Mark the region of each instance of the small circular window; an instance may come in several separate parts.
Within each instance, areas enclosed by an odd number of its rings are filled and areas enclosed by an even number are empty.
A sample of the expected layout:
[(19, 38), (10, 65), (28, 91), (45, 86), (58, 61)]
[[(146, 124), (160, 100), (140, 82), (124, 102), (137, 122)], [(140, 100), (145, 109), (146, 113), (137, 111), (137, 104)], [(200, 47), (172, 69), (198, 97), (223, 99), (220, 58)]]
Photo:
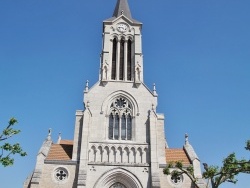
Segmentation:
[(56, 180), (61, 182), (67, 179), (68, 177), (68, 171), (64, 168), (60, 168), (62, 167), (58, 168), (57, 168), (54, 173), (54, 176)]
[(183, 176), (182, 175), (176, 176), (172, 175), (171, 178), (171, 182), (176, 185), (178, 185), (182, 183), (183, 181)]

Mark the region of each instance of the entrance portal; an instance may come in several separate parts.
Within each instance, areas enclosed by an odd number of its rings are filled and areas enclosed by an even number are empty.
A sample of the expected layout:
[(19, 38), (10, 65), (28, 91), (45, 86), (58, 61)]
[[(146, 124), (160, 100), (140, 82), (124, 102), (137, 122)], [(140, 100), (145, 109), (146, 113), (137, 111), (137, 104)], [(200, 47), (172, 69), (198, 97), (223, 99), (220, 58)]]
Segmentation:
[(126, 188), (123, 184), (119, 183), (116, 183), (114, 184), (109, 188)]

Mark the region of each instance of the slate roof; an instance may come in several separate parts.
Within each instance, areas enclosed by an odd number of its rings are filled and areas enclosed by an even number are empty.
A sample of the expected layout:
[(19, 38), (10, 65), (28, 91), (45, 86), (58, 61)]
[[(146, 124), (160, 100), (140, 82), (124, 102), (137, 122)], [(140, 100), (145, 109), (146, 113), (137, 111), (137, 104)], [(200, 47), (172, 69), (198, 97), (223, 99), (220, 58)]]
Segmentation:
[(52, 144), (50, 150), (46, 159), (47, 160), (63, 160), (61, 161), (70, 160), (72, 159), (73, 144), (73, 141), (69, 140), (62, 140), (61, 139), (60, 144)]
[(175, 149), (166, 148), (165, 151), (166, 157), (166, 161), (167, 163), (180, 161), (185, 165), (190, 165), (191, 163), (184, 149), (181, 148)]
[(127, 18), (132, 19), (132, 17), (129, 6), (127, 0), (118, 0), (113, 14), (113, 17), (118, 17), (122, 15), (122, 11), (123, 12), (123, 16), (124, 14)]
[(111, 21), (112, 21), (119, 17), (119, 16), (123, 15), (133, 22), (136, 23), (140, 24), (142, 23), (132, 18), (131, 12), (129, 7), (128, 2), (127, 0), (117, 0), (117, 3), (112, 17), (104, 21), (108, 22)]

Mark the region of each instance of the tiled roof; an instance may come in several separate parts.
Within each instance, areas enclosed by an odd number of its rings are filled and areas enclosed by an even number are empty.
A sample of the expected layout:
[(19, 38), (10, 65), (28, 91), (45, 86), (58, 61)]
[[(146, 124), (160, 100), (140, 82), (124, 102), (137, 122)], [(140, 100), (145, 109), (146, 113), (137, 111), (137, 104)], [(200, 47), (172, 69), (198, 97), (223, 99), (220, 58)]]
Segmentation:
[(52, 144), (50, 150), (46, 159), (47, 160), (71, 160), (72, 158), (73, 145), (73, 141), (67, 140), (62, 140), (61, 139), (60, 144)]
[(62, 145), (73, 145), (73, 140), (61, 140), (60, 143)]
[(166, 157), (166, 161), (167, 163), (180, 161), (185, 165), (190, 165), (191, 163), (185, 151), (183, 150), (185, 149), (174, 149), (166, 148), (165, 151)]

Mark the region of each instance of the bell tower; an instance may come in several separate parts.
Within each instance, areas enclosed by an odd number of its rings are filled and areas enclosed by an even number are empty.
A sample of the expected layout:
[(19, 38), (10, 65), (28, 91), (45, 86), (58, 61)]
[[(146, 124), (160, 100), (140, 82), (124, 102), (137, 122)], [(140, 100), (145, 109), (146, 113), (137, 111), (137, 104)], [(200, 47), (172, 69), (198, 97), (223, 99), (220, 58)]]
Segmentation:
[(143, 61), (142, 54), (141, 33), (142, 23), (132, 18), (132, 16), (128, 4), (127, 0), (118, 0), (112, 17), (108, 19), (103, 22), (103, 47), (101, 55), (100, 80), (101, 82), (106, 83), (111, 81), (124, 82), (133, 82), (136, 84), (143, 82)]

